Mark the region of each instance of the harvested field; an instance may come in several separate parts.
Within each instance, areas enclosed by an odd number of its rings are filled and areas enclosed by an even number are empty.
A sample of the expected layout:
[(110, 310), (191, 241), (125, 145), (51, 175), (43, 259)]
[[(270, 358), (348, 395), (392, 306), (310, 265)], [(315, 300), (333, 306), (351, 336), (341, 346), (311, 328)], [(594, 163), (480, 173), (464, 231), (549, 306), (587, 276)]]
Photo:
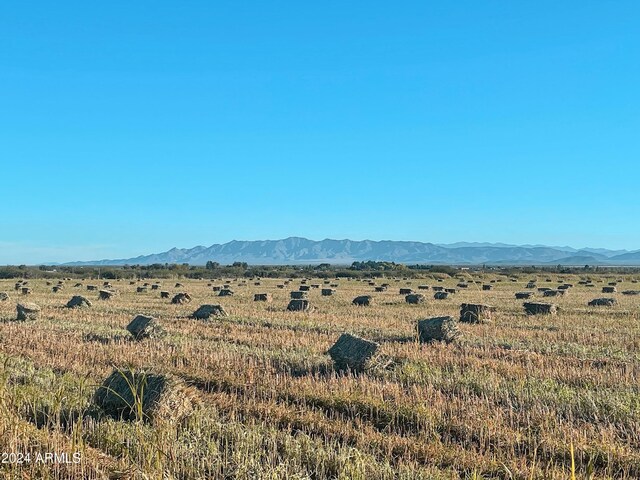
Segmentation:
[[(197, 306), (221, 302), (206, 280), (162, 279), (172, 296), (187, 290), (193, 301), (174, 305), (156, 293), (141, 295), (127, 279), (110, 281), (117, 294), (107, 302), (97, 302), (98, 291), (84, 291), (93, 307), (85, 309), (64, 308), (67, 298), (53, 293), (44, 280), (29, 280), (30, 300), (42, 308), (36, 321), (15, 322), (17, 296), (0, 303), (0, 360), (3, 381), (0, 385), (0, 440), (5, 451), (79, 451), (83, 462), (49, 468), (0, 464), (0, 477), (16, 478), (28, 471), (30, 478), (202, 478), (481, 479), (569, 479), (572, 445), (578, 478), (640, 478), (640, 296), (614, 294), (617, 304), (606, 308), (587, 307), (594, 295), (578, 276), (562, 275), (562, 281), (574, 284), (570, 294), (552, 299), (560, 308), (557, 315), (527, 315), (514, 293), (524, 291), (531, 276), (494, 283), (490, 291), (481, 287), (492, 279), (468, 275), (467, 287), (441, 301), (427, 296), (423, 303), (411, 306), (398, 293), (407, 281), (384, 278), (391, 288), (377, 294), (369, 308), (354, 308), (352, 299), (372, 292), (368, 282), (342, 281), (330, 297), (315, 288), (306, 293), (314, 309), (308, 312), (287, 312), (294, 283), (282, 289), (283, 279), (261, 279), (259, 287), (238, 287), (242, 280), (228, 282), (236, 294), (223, 299), (228, 316), (211, 317), (208, 323), (189, 319)], [(157, 372), (184, 383), (195, 401), (192, 413), (181, 421), (131, 421), (101, 411), (92, 401), (96, 390), (116, 368)], [(337, 371), (327, 351), (345, 331), (380, 344), (380, 353), (394, 362), (390, 367), (353, 375)], [(457, 323), (461, 335), (453, 342), (418, 342), (417, 321), (446, 315), (458, 320), (462, 303), (496, 306), (492, 323)], [(159, 320), (167, 334), (141, 342), (132, 341), (126, 327), (138, 313)], [(561, 282), (555, 277), (537, 279), (536, 286), (554, 288)], [(0, 280), (0, 291), (13, 291), (15, 280)], [(439, 285), (451, 289), (461, 280), (447, 277)], [(269, 293), (272, 302), (253, 301), (256, 293)], [(427, 276), (414, 284), (433, 284), (438, 280)], [(617, 284), (621, 290), (632, 290), (630, 280)], [(309, 279), (309, 284), (323, 284), (322, 279)]]

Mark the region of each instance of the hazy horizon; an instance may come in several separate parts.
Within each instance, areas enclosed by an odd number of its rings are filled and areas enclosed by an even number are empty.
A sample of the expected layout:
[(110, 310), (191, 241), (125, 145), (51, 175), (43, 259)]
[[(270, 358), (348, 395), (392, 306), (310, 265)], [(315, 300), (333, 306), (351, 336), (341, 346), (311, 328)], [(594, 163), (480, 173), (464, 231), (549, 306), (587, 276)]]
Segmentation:
[[(293, 237), (314, 241), (331, 240), (347, 240), (355, 242), (363, 241), (382, 242), (388, 241), (425, 243), (455, 248), (457, 244), (472, 244), (496, 246), (537, 247), (545, 247), (563, 249), (572, 249), (578, 251), (588, 249), (627, 252), (640, 251), (640, 248), (622, 249), (610, 249), (605, 247), (595, 246), (553, 245), (530, 243), (515, 244), (504, 242), (485, 242), (481, 241), (471, 242), (464, 241), (452, 242), (436, 242), (410, 239), (396, 240), (388, 238), (375, 239), (335, 238), (328, 237), (318, 238), (312, 238), (295, 235), (289, 237), (277, 238), (245, 239), (233, 239), (225, 242), (202, 243), (187, 245), (175, 245), (158, 250), (150, 251), (135, 251), (130, 254), (119, 256), (91, 256), (92, 252), (100, 251), (104, 246), (99, 247), (94, 249), (90, 247), (85, 250), (74, 250), (78, 252), (84, 252), (83, 256), (57, 257), (61, 259), (50, 259), (34, 262), (22, 261), (2, 261), (6, 245), (0, 242), (0, 265), (37, 265), (41, 264), (48, 265), (62, 264), (72, 262), (78, 262), (125, 259), (167, 252), (173, 249), (187, 250), (198, 247), (209, 247), (213, 245), (226, 244), (234, 241), (245, 242), (278, 241)], [(24, 258), (34, 258), (39, 255), (45, 257), (50, 251), (53, 256), (62, 254), (60, 250), (42, 248), (29, 251), (25, 247)], [(65, 248), (64, 255), (69, 255)]]

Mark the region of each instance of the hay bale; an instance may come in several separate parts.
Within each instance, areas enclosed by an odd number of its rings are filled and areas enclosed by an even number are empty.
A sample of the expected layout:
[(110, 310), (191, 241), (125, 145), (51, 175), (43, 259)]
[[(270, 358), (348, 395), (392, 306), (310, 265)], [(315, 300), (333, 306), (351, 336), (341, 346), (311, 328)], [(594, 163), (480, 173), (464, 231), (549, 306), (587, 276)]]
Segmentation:
[(17, 313), (17, 320), (20, 321), (37, 320), (40, 312), (40, 307), (34, 303), (23, 302), (25, 303), (18, 303), (16, 307)]
[(523, 306), (527, 315), (556, 315), (558, 308), (555, 304), (539, 302), (525, 302)]
[(588, 306), (606, 306), (608, 307), (615, 306), (617, 303), (616, 299), (612, 298), (597, 298), (588, 302)]
[(114, 292), (107, 290), (100, 290), (99, 293), (99, 299), (102, 300), (108, 300), (112, 298), (114, 294)]
[(220, 286), (213, 286), (212, 289), (213, 292), (220, 292), (222, 289), (222, 287)]
[(467, 323), (479, 323), (490, 322), (492, 319), (492, 314), (496, 311), (496, 307), (487, 305), (463, 303), (460, 308), (460, 321)]
[(410, 294), (405, 297), (405, 302), (409, 304), (419, 304), (423, 303), (427, 300), (426, 299), (425, 295), (421, 294)]
[(428, 290), (430, 287), (427, 285), (419, 285), (417, 288), (420, 290)]
[(178, 283), (175, 284), (174, 288), (182, 288), (183, 286), (183, 284), (178, 282)]
[(444, 300), (448, 298), (449, 293), (444, 291), (436, 291), (434, 294), (434, 299), (437, 300)]
[(278, 284), (275, 286), (279, 289), (283, 289), (285, 288), (285, 284)]
[(335, 292), (335, 290), (331, 288), (323, 288), (321, 291), (321, 295), (324, 296), (332, 296)]
[(230, 289), (226, 288), (224, 288), (219, 291), (218, 296), (232, 296), (234, 295), (234, 291)]
[(399, 290), (399, 294), (402, 295), (408, 295), (413, 293), (413, 290), (409, 288), (400, 288)]
[(435, 292), (440, 292), (445, 290), (445, 287), (441, 286), (433, 286), (432, 289)]
[(451, 294), (453, 294), (457, 293), (457, 289), (455, 288), (446, 288), (445, 287), (444, 292)]
[(378, 286), (374, 288), (375, 293), (376, 292), (385, 292), (387, 289), (387, 287), (383, 286)]
[(308, 300), (306, 299), (292, 299), (289, 303), (287, 307), (288, 312), (289, 311), (308, 311), (310, 308), (310, 304)]
[(489, 291), (493, 289), (493, 285), (489, 284), (483, 284), (482, 286), (482, 290), (485, 291)]
[(184, 292), (180, 292), (173, 297), (171, 301), (172, 304), (185, 304), (190, 302), (191, 301), (191, 297), (188, 293)]
[(547, 290), (543, 291), (543, 297), (553, 297), (562, 295), (559, 293), (562, 291), (548, 289), (550, 290)]
[(533, 292), (516, 292), (515, 294), (515, 298), (518, 299), (528, 299), (532, 297), (533, 296)]
[(617, 292), (617, 288), (614, 286), (605, 286), (603, 287), (602, 288), (602, 293), (615, 293)]
[(158, 290), (160, 286), (161, 285), (155, 284), (153, 285), (151, 285), (151, 289), (154, 290)]
[(9, 299), (9, 295), (5, 292), (0, 292), (0, 301), (7, 301)]
[(294, 291), (290, 292), (290, 298), (293, 299), (303, 299), (307, 298), (307, 293), (302, 291)]
[(379, 348), (379, 344), (375, 342), (367, 340), (349, 333), (343, 333), (332, 347), (327, 352), (331, 357), (337, 370), (349, 370), (355, 372), (363, 372), (375, 364), (375, 358)]
[(30, 295), (32, 292), (30, 288), (28, 287), (21, 287), (21, 291), (22, 295)]
[(622, 295), (631, 296), (640, 295), (640, 290), (624, 290), (626, 291), (621, 291)]
[(534, 289), (536, 288), (536, 284), (532, 282), (529, 282), (526, 286), (525, 288), (530, 289)]
[(160, 338), (166, 334), (160, 323), (154, 317), (142, 315), (137, 315), (128, 325), (126, 328), (128, 330), (135, 340), (142, 340), (148, 338)]
[(147, 292), (147, 287), (142, 286), (138, 286), (136, 290), (137, 293), (143, 293)]
[(86, 289), (88, 290), (86, 291), (93, 291), (97, 290), (97, 286), (93, 285), (87, 285)]
[(363, 295), (357, 297), (353, 299), (352, 304), (359, 306), (370, 306), (372, 302), (373, 298), (372, 296), (368, 295)]
[(254, 294), (254, 301), (267, 302), (271, 302), (272, 298), (271, 294), (267, 293), (256, 293), (258, 294)]
[(306, 285), (300, 285), (299, 287), (299, 291), (310, 291), (310, 286)]
[(229, 315), (222, 306), (218, 304), (206, 304), (200, 306), (196, 311), (192, 313), (191, 318), (202, 320), (208, 320), (211, 316), (218, 317), (226, 317)]
[(74, 296), (67, 302), (66, 307), (69, 308), (87, 308), (92, 306), (92, 303), (86, 298), (82, 296), (78, 295), (77, 295), (75, 296)]
[(443, 316), (441, 317), (437, 317), (419, 320), (417, 325), (419, 340), (423, 343), (435, 341), (443, 341), (447, 343), (451, 343), (462, 335), (454, 318), (450, 316)]
[(161, 421), (178, 421), (190, 415), (196, 403), (196, 394), (194, 389), (189, 387), (180, 379), (172, 376), (141, 371), (126, 371), (114, 370), (96, 391), (93, 397), (93, 404), (102, 409), (106, 414), (115, 419), (128, 421), (142, 420), (154, 423)]
[(468, 284), (462, 282), (457, 284), (457, 287), (462, 288), (468, 288)]
[(163, 299), (171, 297), (170, 296), (170, 292), (166, 291), (161, 291), (160, 294), (160, 298), (164, 298)]
[(63, 286), (59, 285), (52, 287), (52, 291), (53, 293), (57, 293), (63, 290)]

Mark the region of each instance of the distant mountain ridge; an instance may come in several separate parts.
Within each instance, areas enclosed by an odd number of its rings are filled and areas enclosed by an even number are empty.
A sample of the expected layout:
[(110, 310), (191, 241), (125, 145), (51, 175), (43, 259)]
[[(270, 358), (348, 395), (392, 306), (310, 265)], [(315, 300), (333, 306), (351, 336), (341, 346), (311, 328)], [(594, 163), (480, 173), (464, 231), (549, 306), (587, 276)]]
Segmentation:
[(317, 264), (322, 263), (349, 264), (355, 261), (392, 261), (398, 263), (406, 263), (468, 265), (486, 264), (505, 265), (538, 265), (551, 264), (574, 265), (620, 265), (631, 266), (640, 265), (640, 251), (611, 250), (594, 248), (576, 249), (569, 247), (550, 247), (539, 245), (516, 245), (461, 242), (447, 245), (408, 241), (360, 241), (327, 239), (319, 241), (298, 237), (290, 237), (282, 240), (232, 241), (227, 243), (183, 249), (173, 248), (165, 252), (124, 259), (71, 262), (65, 265), (143, 265), (173, 263), (187, 263), (193, 265), (204, 265), (208, 261), (214, 261), (224, 265), (239, 261), (255, 265)]

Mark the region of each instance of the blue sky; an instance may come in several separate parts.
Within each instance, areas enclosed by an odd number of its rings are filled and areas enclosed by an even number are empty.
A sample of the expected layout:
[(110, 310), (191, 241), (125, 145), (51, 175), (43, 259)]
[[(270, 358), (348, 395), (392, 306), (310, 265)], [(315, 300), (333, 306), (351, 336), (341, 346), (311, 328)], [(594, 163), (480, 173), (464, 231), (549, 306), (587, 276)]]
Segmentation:
[(640, 249), (639, 197), (640, 159), (640, 4), (635, 1), (508, 2), (504, 1), (416, 2), (201, 2), (3, 2), (0, 6), (0, 195), (0, 264), (116, 258), (236, 239), (274, 239), (294, 235), (312, 238), (391, 239), (435, 242), (480, 241)]

